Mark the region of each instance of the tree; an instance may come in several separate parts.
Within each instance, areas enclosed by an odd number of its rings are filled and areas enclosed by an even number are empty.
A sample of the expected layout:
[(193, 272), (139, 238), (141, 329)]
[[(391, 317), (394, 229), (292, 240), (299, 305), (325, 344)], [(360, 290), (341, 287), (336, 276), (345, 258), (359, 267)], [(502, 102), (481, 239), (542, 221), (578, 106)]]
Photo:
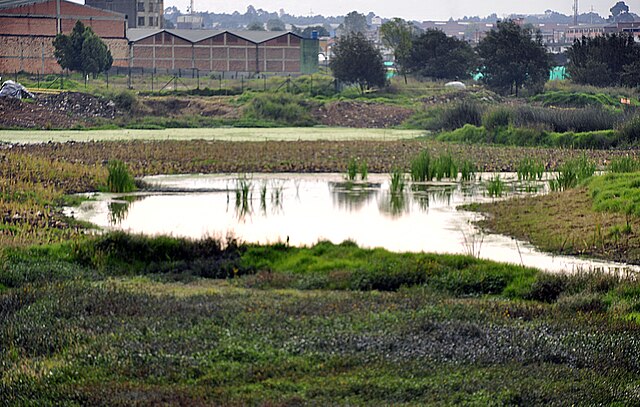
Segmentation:
[(479, 72), (483, 75), (482, 80), (492, 89), (504, 94), (514, 93), (517, 97), (521, 88), (525, 88), (534, 92), (542, 91), (544, 85), (548, 79), (551, 66), (551, 60), (544, 46), (539, 32), (534, 35), (529, 29), (524, 29), (511, 20), (497, 22), (497, 30), (490, 31), (485, 38), (480, 41), (477, 48), (478, 55), (481, 59)]
[(282, 20), (275, 18), (277, 19), (269, 19), (267, 22), (267, 30), (270, 31), (285, 31), (285, 24)]
[(256, 21), (254, 21), (247, 26), (247, 30), (252, 31), (266, 31), (263, 24)]
[(476, 67), (477, 57), (474, 51), (468, 43), (453, 37), (448, 37), (442, 30), (429, 29), (421, 35), (413, 40), (406, 63), (407, 68), (409, 71), (424, 77), (439, 79), (454, 79), (469, 78)]
[(333, 56), (330, 63), (331, 68), (335, 77), (344, 82), (358, 85), (362, 94), (367, 89), (376, 86), (381, 87), (386, 84), (386, 72), (380, 51), (361, 33), (355, 33), (347, 36), (341, 37), (333, 49)]
[(342, 24), (342, 29), (345, 35), (349, 35), (355, 33), (365, 33), (368, 28), (367, 21), (365, 15), (361, 14), (356, 11), (352, 11), (346, 15)]
[(329, 32), (325, 27), (321, 25), (316, 25), (318, 26), (314, 26), (306, 27), (303, 31), (302, 29), (301, 35), (306, 38), (311, 38), (312, 32), (314, 31), (318, 32), (318, 36), (321, 37), (327, 37), (329, 36)]
[(81, 72), (85, 75), (89, 73), (95, 75), (101, 72), (107, 71), (111, 68), (113, 61), (112, 55), (107, 47), (102, 40), (93, 31), (90, 27), (85, 27), (82, 22), (77, 21), (70, 35), (58, 34), (53, 41), (54, 49), (54, 55), (62, 68)]
[(380, 32), (383, 45), (391, 49), (394, 54), (394, 59), (399, 72), (404, 76), (406, 84), (406, 67), (411, 49), (413, 37), (417, 35), (418, 29), (411, 23), (399, 18), (395, 18), (382, 24), (380, 28)]
[(577, 83), (598, 86), (616, 86), (620, 85), (631, 86), (637, 86), (633, 71), (640, 59), (640, 45), (635, 42), (633, 36), (625, 33), (614, 34), (589, 38), (584, 37), (574, 42), (572, 46), (567, 52), (569, 63), (567, 67), (567, 72), (572, 80)]
[(618, 1), (610, 10), (611, 14), (614, 20), (614, 21), (622, 14), (627, 13), (629, 12), (629, 8), (625, 3), (624, 1)]

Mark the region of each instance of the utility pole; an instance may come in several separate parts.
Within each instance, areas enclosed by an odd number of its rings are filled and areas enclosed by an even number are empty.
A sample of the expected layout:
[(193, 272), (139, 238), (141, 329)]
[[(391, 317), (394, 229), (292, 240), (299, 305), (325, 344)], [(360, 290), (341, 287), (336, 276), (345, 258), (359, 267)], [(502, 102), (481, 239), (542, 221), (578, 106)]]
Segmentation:
[(579, 11), (578, 0), (574, 0), (574, 4), (573, 8), (574, 14), (574, 21), (573, 19), (574, 26), (578, 26), (578, 15)]

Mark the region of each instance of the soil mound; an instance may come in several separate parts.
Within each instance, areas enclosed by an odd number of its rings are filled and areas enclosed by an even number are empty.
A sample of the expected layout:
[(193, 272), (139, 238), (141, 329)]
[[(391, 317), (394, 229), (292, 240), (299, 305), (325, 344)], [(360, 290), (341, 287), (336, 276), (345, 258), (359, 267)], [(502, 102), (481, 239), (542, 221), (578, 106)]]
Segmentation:
[(341, 127), (366, 128), (388, 128), (400, 125), (414, 113), (411, 109), (378, 103), (347, 101), (338, 101), (340, 102), (330, 103), (317, 109), (313, 114), (316, 119), (323, 125)]

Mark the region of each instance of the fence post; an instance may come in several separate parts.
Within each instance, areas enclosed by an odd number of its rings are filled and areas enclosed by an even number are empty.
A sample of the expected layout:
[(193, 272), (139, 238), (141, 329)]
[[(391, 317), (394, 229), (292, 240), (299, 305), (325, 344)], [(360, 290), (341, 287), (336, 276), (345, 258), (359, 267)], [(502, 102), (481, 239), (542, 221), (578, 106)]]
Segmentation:
[(152, 71), (151, 76), (151, 91), (153, 94), (154, 90), (154, 71)]
[(200, 82), (199, 69), (196, 68), (197, 82), (197, 88), (199, 91), (200, 87)]
[(264, 86), (264, 92), (268, 91), (267, 90), (267, 80), (266, 75), (263, 74)]
[(108, 90), (109, 86), (109, 73), (108, 71), (105, 73), (106, 77), (106, 87)]
[(37, 71), (37, 87), (40, 88), (40, 80), (39, 71)]
[(64, 88), (64, 74), (65, 73), (61, 72), (60, 77), (60, 89), (63, 90)]

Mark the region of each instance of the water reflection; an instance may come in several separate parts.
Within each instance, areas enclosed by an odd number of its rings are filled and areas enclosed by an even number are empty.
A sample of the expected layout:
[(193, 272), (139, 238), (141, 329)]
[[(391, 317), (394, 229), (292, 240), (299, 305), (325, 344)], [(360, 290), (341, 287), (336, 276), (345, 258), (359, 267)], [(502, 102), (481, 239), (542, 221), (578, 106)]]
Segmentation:
[(381, 183), (365, 183), (343, 182), (328, 182), (329, 188), (332, 195), (334, 205), (338, 208), (350, 211), (359, 211), (377, 196), (380, 194)]
[[(393, 193), (389, 174), (370, 175), (370, 183), (347, 186), (341, 174), (303, 175), (291, 174), (261, 175), (250, 176), (187, 176), (151, 177), (146, 180), (168, 189), (175, 188), (181, 192), (148, 193), (144, 196), (126, 197), (102, 193), (95, 202), (84, 202), (81, 207), (72, 209), (78, 219), (88, 221), (105, 228), (126, 230), (134, 233), (161, 234), (198, 238), (205, 236), (224, 236), (231, 232), (244, 242), (269, 243), (289, 240), (291, 245), (312, 245), (322, 239), (338, 243), (349, 239), (364, 247), (381, 247), (398, 252), (411, 251), (472, 254), (480, 257), (556, 270), (574, 270), (580, 267), (609, 266), (605, 263), (541, 254), (529, 245), (498, 235), (483, 235), (472, 223), (477, 214), (456, 210), (461, 205), (492, 200), (487, 196), (483, 181), (468, 184), (438, 183), (408, 184)], [(526, 194), (539, 188), (518, 183), (514, 176), (502, 174), (502, 178), (510, 185), (506, 194)]]

